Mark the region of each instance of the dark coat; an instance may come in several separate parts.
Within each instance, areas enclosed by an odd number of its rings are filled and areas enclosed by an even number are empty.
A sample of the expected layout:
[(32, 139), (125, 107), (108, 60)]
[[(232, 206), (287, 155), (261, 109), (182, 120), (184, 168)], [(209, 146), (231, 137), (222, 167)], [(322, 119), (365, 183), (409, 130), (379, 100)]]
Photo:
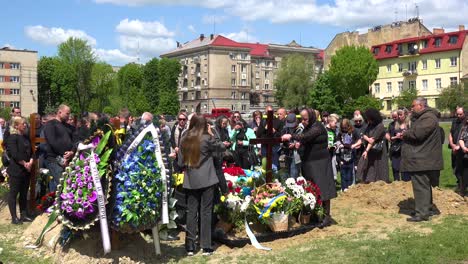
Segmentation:
[(303, 155), (301, 156), (302, 164), (302, 171), (305, 178), (317, 184), (321, 192), (321, 198), (324, 202), (337, 196), (332, 167), (331, 158), (328, 149), (328, 137), (326, 129), (321, 123), (317, 121), (303, 130), (302, 134), (293, 135), (292, 139), (300, 142), (303, 149)]
[(401, 169), (402, 172), (412, 172), (425, 171), (442, 170), (443, 168), (442, 148), (440, 131), (438, 123), (437, 110), (431, 108), (427, 108), (418, 113), (413, 113), (411, 126), (403, 135), (403, 139)]
[[(216, 153), (225, 151), (225, 148), (222, 142), (217, 141), (209, 135), (203, 135), (202, 139), (200, 143), (200, 161), (199, 167), (186, 167), (184, 174), (184, 180), (183, 187), (186, 189), (199, 189), (209, 187), (214, 185), (219, 182), (216, 172), (214, 164), (214, 157)], [(183, 168), (184, 162), (181, 148), (180, 147), (178, 158), (178, 165)]]
[(22, 161), (29, 162), (32, 156), (32, 152), (30, 142), (22, 135), (14, 134), (10, 134), (7, 140), (6, 145), (9, 153), (10, 159), (10, 164), (7, 169), (7, 174), (14, 178), (21, 177), (28, 177), (29, 173), (24, 166), (18, 163)]
[[(367, 183), (381, 181), (389, 182), (389, 177), (388, 158), (386, 146), (385, 145), (381, 151), (369, 151), (366, 160), (361, 156), (358, 165), (356, 173), (356, 179)], [(376, 125), (372, 126), (368, 125), (364, 134), (370, 137), (375, 139), (376, 144), (381, 141), (385, 140), (385, 128), (382, 122)]]

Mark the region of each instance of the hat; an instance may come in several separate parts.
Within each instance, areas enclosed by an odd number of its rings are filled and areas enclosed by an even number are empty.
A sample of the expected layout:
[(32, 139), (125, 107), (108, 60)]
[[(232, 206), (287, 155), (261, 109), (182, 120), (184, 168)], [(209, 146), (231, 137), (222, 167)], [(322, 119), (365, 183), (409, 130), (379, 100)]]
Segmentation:
[(286, 122), (285, 127), (290, 128), (294, 128), (296, 125), (296, 115), (292, 113), (288, 114), (286, 118)]

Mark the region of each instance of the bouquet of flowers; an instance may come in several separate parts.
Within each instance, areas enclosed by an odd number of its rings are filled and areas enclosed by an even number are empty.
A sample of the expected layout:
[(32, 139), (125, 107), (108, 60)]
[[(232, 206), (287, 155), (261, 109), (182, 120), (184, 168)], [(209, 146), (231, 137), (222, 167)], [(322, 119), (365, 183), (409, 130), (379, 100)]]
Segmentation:
[(151, 228), (157, 224), (159, 219), (163, 193), (166, 187), (161, 178), (161, 168), (157, 161), (155, 151), (156, 146), (151, 136), (145, 136), (138, 146), (133, 149), (121, 162), (115, 176), (115, 186), (116, 190), (115, 203), (112, 214), (112, 224), (114, 228), (120, 231), (128, 233), (136, 232)]
[(41, 212), (48, 212), (50, 209), (55, 203), (55, 199), (56, 197), (55, 192), (51, 192), (41, 197), (40, 202), (40, 204), (35, 207)]
[[(108, 193), (110, 176), (111, 168), (110, 170), (109, 157), (114, 149), (107, 147), (108, 140), (110, 136), (111, 132), (107, 132), (104, 136), (102, 131), (97, 131), (90, 139), (84, 142), (87, 147), (77, 151), (74, 157), (67, 168), (66, 167), (57, 189), (56, 205), (59, 215), (59, 219), (67, 226), (72, 229), (88, 229), (99, 219), (98, 214), (98, 195), (96, 187), (93, 180), (93, 176), (99, 177), (105, 197)], [(91, 162), (97, 163), (97, 171), (98, 175), (93, 175), (91, 167)]]
[(322, 202), (320, 199), (320, 191), (317, 185), (309, 181), (302, 177), (298, 177), (297, 180), (293, 178), (288, 178), (285, 182), (286, 187), (286, 191), (293, 197), (302, 201), (302, 205), (301, 212), (304, 214), (309, 214), (316, 210), (320, 210)]

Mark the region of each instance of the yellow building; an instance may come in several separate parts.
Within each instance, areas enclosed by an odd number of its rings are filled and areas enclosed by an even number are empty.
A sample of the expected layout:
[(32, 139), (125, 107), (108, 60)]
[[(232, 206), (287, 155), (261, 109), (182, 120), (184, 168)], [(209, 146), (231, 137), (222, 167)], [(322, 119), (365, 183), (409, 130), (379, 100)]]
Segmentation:
[(468, 31), (464, 29), (464, 26), (460, 26), (459, 31), (446, 33), (440, 29), (436, 29), (432, 35), (402, 39), (387, 43), (372, 46), (371, 50), (378, 62), (379, 68), (377, 79), (371, 86), (371, 92), (377, 98), (384, 100), (383, 111), (385, 114), (389, 114), (391, 110), (397, 107), (393, 100), (399, 96), (402, 90), (413, 87), (417, 89), (419, 95), (428, 99), (429, 106), (433, 107), (437, 107), (437, 99), (442, 89), (451, 85), (455, 85), (460, 83), (468, 73), (468, 38), (466, 38)]
[(0, 108), (11, 107), (20, 107), (23, 116), (29, 116), (30, 113), (37, 112), (38, 105), (37, 98), (37, 68), (38, 56), (37, 51), (19, 50), (11, 49), (7, 47), (0, 49)]
[(214, 108), (227, 108), (247, 113), (257, 109), (263, 110), (266, 105), (275, 105), (275, 89), (274, 84), (276, 73), (281, 66), (281, 61), (284, 56), (294, 53), (301, 54), (314, 60), (317, 72), (321, 70), (322, 61), (319, 55), (320, 49), (303, 47), (294, 41), (287, 45), (251, 43), (240, 43), (222, 36), (212, 34), (206, 37), (202, 34), (199, 38), (183, 44), (178, 44), (176, 49), (161, 55), (161, 57), (175, 58), (180, 62), (182, 67), (178, 82), (178, 89), (180, 108), (189, 112), (208, 113)]

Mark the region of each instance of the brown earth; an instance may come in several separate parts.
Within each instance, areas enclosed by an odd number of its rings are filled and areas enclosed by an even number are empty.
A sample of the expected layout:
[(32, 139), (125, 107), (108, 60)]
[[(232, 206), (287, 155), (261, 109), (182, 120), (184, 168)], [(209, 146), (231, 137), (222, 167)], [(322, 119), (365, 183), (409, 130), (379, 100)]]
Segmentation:
[[(367, 236), (378, 239), (387, 239), (387, 235), (395, 230), (411, 230), (428, 233), (433, 231), (429, 228), (417, 223), (409, 223), (405, 220), (414, 207), (414, 202), (411, 183), (399, 182), (388, 184), (381, 182), (364, 185), (356, 185), (351, 188), (332, 201), (332, 216), (337, 223), (325, 229), (315, 229), (307, 233), (286, 239), (282, 239), (262, 244), (275, 250), (283, 250), (286, 244), (289, 247), (306, 243), (312, 240), (363, 233)], [(174, 242), (162, 242), (163, 257), (155, 257), (151, 236), (147, 234), (121, 235), (118, 243), (113, 243), (113, 249), (110, 254), (103, 256), (102, 247), (98, 226), (72, 240), (71, 244), (64, 249), (58, 246), (53, 252), (53, 246), (47, 245), (35, 250), (50, 256), (58, 263), (140, 263), (171, 262), (186, 259), (183, 245), (184, 233), (180, 234), (181, 240)], [(468, 215), (468, 202), (451, 190), (435, 188), (433, 192), (434, 201), (441, 214), (432, 218), (432, 222), (438, 222), (447, 215)], [(249, 254), (268, 254), (268, 252), (257, 250), (250, 245), (240, 248), (230, 248), (223, 245), (219, 245), (214, 256), (209, 259), (215, 263), (219, 256), (230, 256), (234, 259), (238, 256)], [(47, 217), (38, 217), (25, 231), (18, 246), (23, 246), (31, 243), (35, 240), (47, 221)], [(0, 207), (0, 223), (4, 222), (9, 209)], [(50, 235), (45, 240), (45, 244), (54, 236)]]

